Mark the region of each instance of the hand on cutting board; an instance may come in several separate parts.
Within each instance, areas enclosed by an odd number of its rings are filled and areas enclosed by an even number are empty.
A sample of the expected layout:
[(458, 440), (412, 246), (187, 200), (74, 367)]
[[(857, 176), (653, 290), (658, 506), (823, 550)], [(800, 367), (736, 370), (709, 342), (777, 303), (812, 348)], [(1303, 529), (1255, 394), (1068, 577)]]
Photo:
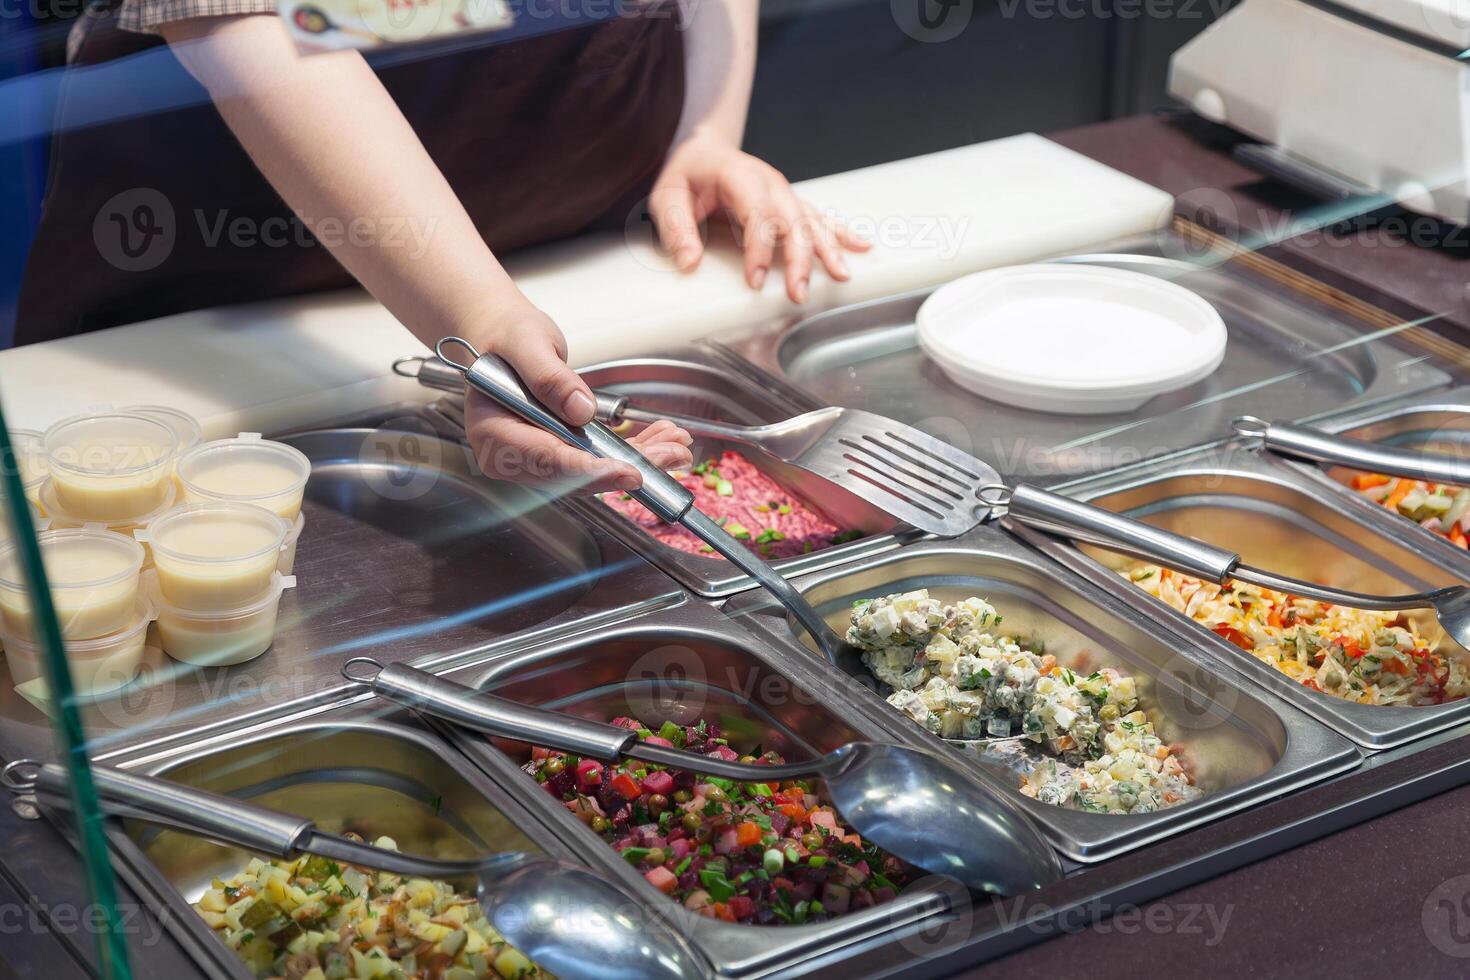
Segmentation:
[[(597, 458), (508, 413), (478, 391), (467, 391), (465, 416), (467, 434), (478, 465), (489, 477), (524, 483), (556, 483), (583, 494), (636, 490), (642, 482), (638, 471), (628, 463)], [(589, 387), (566, 363), (566, 342), (559, 328), (545, 314), (528, 306), (501, 326), (482, 331), (476, 339), (479, 350), (498, 354), (509, 362), (539, 401), (569, 423), (579, 426), (593, 420), (596, 405)], [(689, 468), (692, 464), (691, 435), (667, 421), (658, 421), (626, 440), (660, 469)]]
[(708, 217), (723, 217), (735, 227), (743, 250), (746, 282), (756, 291), (762, 288), (778, 248), (784, 263), (786, 293), (794, 303), (806, 302), (814, 257), (834, 280), (845, 281), (851, 276), (843, 254), (847, 251), (865, 251), (871, 246), (837, 220), (826, 217), (797, 196), (784, 175), (770, 165), (742, 151), (727, 138), (711, 132), (696, 132), (674, 147), (649, 197), (649, 208), (662, 243), (680, 271), (692, 271), (705, 252), (698, 225)]

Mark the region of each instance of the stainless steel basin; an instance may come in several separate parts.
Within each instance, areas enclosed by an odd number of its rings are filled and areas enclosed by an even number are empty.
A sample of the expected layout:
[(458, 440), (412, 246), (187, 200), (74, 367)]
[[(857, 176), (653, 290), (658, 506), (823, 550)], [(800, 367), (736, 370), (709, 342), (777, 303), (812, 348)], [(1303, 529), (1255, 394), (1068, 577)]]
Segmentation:
[[(1158, 628), (1149, 618), (1128, 610), (994, 527), (982, 527), (953, 542), (927, 542), (847, 568), (804, 578), (797, 583), (833, 626), (844, 629), (854, 600), (922, 588), (943, 599), (986, 597), (1004, 618), (1006, 633), (1040, 642), (1063, 665), (1087, 672), (1110, 665), (1136, 677), (1141, 707), (1148, 711), (1163, 741), (1181, 746), (1206, 796), (1192, 802), (1146, 814), (1108, 815), (1044, 805), (1020, 795), (1015, 773), (987, 756), (953, 748), (905, 718), (869, 690), (850, 688), (887, 727), (979, 766), (1038, 822), (1058, 848), (1077, 861), (1100, 861), (1355, 766), (1360, 758), (1352, 746), (1273, 697), (1255, 691), (1212, 663), (1198, 644)], [(763, 600), (732, 599), (731, 612), (752, 614), (792, 647), (818, 657), (803, 633), (799, 638), (793, 623)]]
[[(757, 642), (706, 605), (692, 605), (676, 612), (656, 614), (633, 626), (564, 642), (499, 660), (477, 672), (461, 671), (460, 679), (514, 699), (604, 721), (630, 714), (655, 728), (665, 720), (691, 724), (701, 718), (719, 723), (738, 750), (776, 749), (791, 759), (809, 758), (856, 739), (883, 739), (883, 729), (848, 709), (831, 689), (799, 672), (783, 670)], [(816, 925), (788, 926), (736, 925), (712, 919), (697, 920), (693, 936), (722, 975), (744, 976), (777, 970), (803, 972), (799, 964), (821, 960), (830, 969), (862, 970), (858, 963), (842, 963), (847, 951), (864, 938), (936, 915), (965, 892), (940, 879), (923, 879), (909, 886), (895, 901)], [(442, 729), (468, 757), (502, 780), (511, 772), (522, 783), (528, 806), (585, 861), (621, 879), (649, 902), (667, 901), (601, 839), (516, 767), (528, 758), (529, 746)]]
[[(693, 352), (680, 359), (632, 359), (596, 365), (580, 373), (592, 385), (629, 396), (638, 407), (736, 424), (755, 425), (783, 420), (802, 411), (742, 373), (708, 355)], [(797, 574), (892, 548), (898, 543), (894, 536), (908, 529), (886, 513), (840, 487), (756, 449), (704, 438), (693, 446), (696, 460), (719, 456), (726, 448), (738, 450), (759, 470), (841, 528), (862, 532), (862, 538), (773, 563), (787, 574)], [(753, 586), (754, 582), (717, 556), (686, 553), (655, 540), (638, 527), (598, 501), (578, 501), (576, 507), (697, 594), (718, 598)]]
[[(314, 820), (320, 827), (333, 831), (353, 830), (370, 840), (379, 835), (392, 836), (403, 852), (455, 859), (508, 850), (570, 856), (564, 847), (528, 832), (535, 825), (512, 799), (442, 741), (398, 711), (386, 719), (351, 709), (338, 709), (331, 719), (284, 725), (220, 748), (173, 756), (135, 767), (181, 783), (245, 799)], [(216, 877), (225, 878), (241, 870), (253, 855), (243, 850), (129, 820), (111, 834), (122, 866), (166, 911), (164, 921), (211, 976), (250, 978), (251, 974), (190, 907)]]
[[(1247, 563), (1349, 589), (1390, 594), (1460, 583), (1460, 574), (1385, 511), (1320, 485), (1286, 464), (1248, 452), (1235, 451), (1077, 484), (1068, 492), (1109, 509), (1240, 552)], [(1360, 705), (1307, 689), (1112, 573), (1136, 562), (1085, 546), (1086, 564), (1079, 567), (1105, 587), (1120, 592), (1140, 613), (1170, 625), (1235, 670), (1276, 693), (1365, 747), (1376, 749), (1397, 745), (1470, 718), (1470, 699), (1434, 706), (1411, 707)], [(1019, 531), (1054, 556), (1075, 563), (1079, 550), (1028, 531)], [(1444, 637), (1431, 615), (1419, 610), (1409, 615), (1433, 643)], [(1452, 642), (1445, 640), (1450, 655), (1464, 655)]]

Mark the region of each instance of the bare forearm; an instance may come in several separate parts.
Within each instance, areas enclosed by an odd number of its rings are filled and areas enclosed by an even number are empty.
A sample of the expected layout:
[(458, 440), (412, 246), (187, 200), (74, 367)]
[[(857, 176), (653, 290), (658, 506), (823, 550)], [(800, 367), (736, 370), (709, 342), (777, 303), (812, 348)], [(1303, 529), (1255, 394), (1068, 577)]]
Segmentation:
[(743, 136), (756, 63), (759, 0), (685, 0), (686, 101), (676, 142), (702, 130), (716, 134), (738, 147)]
[(412, 332), (427, 343), (453, 331), (473, 336), (524, 300), (479, 235), (468, 214), (375, 74), (357, 52), (301, 55), (275, 17), (253, 16), (188, 21), (173, 25), (166, 35), (182, 62), (205, 85), (232, 131), (271, 184), (343, 266)]

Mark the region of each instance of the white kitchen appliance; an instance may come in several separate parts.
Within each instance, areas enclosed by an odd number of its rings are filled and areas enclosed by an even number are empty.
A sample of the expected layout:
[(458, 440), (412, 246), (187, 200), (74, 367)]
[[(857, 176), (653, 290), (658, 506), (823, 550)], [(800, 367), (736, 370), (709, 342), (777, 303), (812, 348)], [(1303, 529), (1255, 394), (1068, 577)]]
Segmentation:
[(1295, 184), (1335, 198), (1379, 197), (1457, 225), (1470, 225), (1470, 31), (1470, 0), (1245, 0), (1173, 55), (1167, 89), (1201, 116), (1263, 141), (1236, 151), (1262, 169)]

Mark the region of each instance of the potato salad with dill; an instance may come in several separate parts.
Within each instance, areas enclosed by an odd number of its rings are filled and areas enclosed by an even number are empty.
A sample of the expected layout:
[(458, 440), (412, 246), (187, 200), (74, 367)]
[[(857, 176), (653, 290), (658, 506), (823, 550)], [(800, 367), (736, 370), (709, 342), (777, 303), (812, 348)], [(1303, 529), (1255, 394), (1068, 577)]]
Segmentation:
[(949, 605), (931, 597), (926, 589), (858, 601), (852, 611), (847, 640), (862, 650), (864, 663), (877, 679), (894, 690), (887, 700), (892, 706), (937, 735), (947, 738), (1001, 736), (1022, 733), (1050, 755), (1023, 772), (1020, 791), (1044, 803), (1106, 813), (1143, 813), (1186, 802), (1201, 795), (1175, 749), (1160, 740), (1147, 714), (1138, 709), (1135, 679), (1108, 667), (1083, 676), (1057, 664), (1055, 658), (1000, 631), (1003, 619), (985, 599), (971, 597)]
[(1288, 595), (1250, 584), (1231, 581), (1222, 586), (1154, 565), (1144, 565), (1123, 573), (1136, 585), (1308, 688), (1340, 698), (1370, 705), (1434, 705), (1470, 695), (1470, 675), (1461, 661), (1441, 656), (1401, 613), (1355, 609)]
[[(251, 860), (244, 870), (225, 881), (217, 879), (193, 906), (224, 941), (239, 954), (256, 977), (292, 980), (344, 980), (348, 978), (395, 978), (399, 980), (510, 980), (547, 976), (507, 944), (484, 916), (475, 896), (456, 892), (449, 884), (344, 865), (320, 857), (306, 856), (291, 860)], [(379, 837), (374, 846), (398, 850), (392, 838)]]

